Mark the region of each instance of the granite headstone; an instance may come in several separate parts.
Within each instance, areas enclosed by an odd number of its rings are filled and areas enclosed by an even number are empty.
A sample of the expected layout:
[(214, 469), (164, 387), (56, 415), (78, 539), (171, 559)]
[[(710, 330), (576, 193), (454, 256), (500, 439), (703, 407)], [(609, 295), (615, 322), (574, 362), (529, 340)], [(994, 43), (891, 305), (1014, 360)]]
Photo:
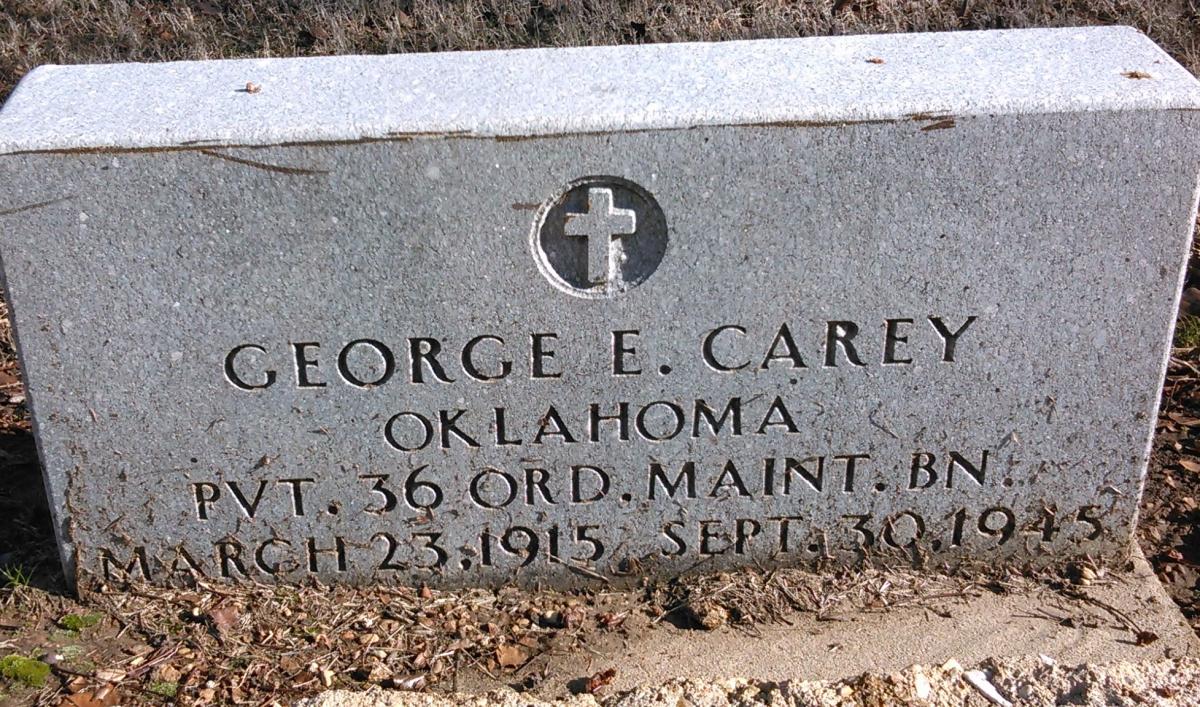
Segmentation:
[(64, 565), (71, 580), (180, 582), (188, 575), (296, 582), (312, 575), (328, 581), (619, 583), (697, 568), (858, 561), (866, 556), (901, 562), (1028, 561), (1125, 554), (1131, 540), (1196, 206), (1200, 150), (1200, 83), (1132, 28), (1090, 28), (417, 55), (42, 67), (27, 75), (0, 113), (0, 251)]

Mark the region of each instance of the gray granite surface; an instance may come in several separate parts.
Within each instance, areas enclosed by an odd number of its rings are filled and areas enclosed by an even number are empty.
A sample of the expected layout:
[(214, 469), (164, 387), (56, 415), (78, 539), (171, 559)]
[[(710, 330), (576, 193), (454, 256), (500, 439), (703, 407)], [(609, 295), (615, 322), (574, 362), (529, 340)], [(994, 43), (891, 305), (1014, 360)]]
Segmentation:
[(65, 567), (72, 578), (180, 580), (187, 574), (273, 580), (588, 583), (751, 563), (1045, 559), (1126, 553), (1135, 519), (1197, 198), (1200, 84), (1143, 36), (1126, 28), (946, 34), (430, 55), (41, 68), (29, 75), (0, 113), (0, 248)]

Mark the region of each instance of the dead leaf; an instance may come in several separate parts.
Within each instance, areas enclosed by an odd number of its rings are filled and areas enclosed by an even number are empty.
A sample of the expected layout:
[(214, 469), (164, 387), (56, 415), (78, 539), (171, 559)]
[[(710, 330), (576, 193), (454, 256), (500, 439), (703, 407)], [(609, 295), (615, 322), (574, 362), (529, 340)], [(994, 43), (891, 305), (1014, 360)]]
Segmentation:
[(152, 677), (155, 681), (173, 683), (178, 683), (182, 675), (180, 670), (169, 664), (164, 664), (155, 668), (152, 673)]
[(595, 694), (613, 682), (616, 676), (616, 668), (609, 668), (609, 669), (596, 673), (589, 678), (586, 685), (586, 691), (591, 694)]
[(517, 643), (528, 648), (536, 648), (538, 644), (538, 640), (535, 636), (529, 635), (531, 636), (525, 636), (517, 640)]
[(60, 703), (60, 707), (113, 707), (119, 703), (121, 694), (114, 688), (107, 685), (92, 691), (81, 692), (64, 697)]
[(375, 663), (365, 670), (365, 679), (370, 682), (375, 683), (381, 683), (386, 680), (389, 680), (392, 676), (392, 672), (387, 666), (380, 663)]
[(425, 676), (421, 675), (402, 678), (394, 678), (390, 681), (392, 689), (405, 690), (420, 690), (425, 687), (427, 681)]
[(217, 630), (222, 632), (229, 629), (236, 624), (239, 618), (239, 612), (237, 606), (232, 604), (221, 604), (208, 612), (207, 616), (213, 625)]
[(1186, 458), (1184, 459), (1180, 459), (1178, 463), (1181, 467), (1190, 472), (1195, 473), (1200, 473), (1200, 463), (1195, 460)]
[(885, 63), (884, 59), (877, 57), (873, 57), (866, 59), (866, 62), (873, 64), (880, 65)]
[(496, 653), (497, 660), (500, 666), (507, 668), (516, 668), (525, 663), (529, 658), (529, 653), (524, 647), (513, 645), (504, 645), (497, 648)]
[(95, 677), (99, 680), (108, 683), (118, 683), (125, 679), (126, 675), (125, 671), (117, 669), (100, 669), (95, 672)]
[(1122, 74), (1127, 78), (1134, 79), (1150, 79), (1153, 77), (1148, 73), (1142, 71), (1134, 70), (1132, 71), (1127, 71)]

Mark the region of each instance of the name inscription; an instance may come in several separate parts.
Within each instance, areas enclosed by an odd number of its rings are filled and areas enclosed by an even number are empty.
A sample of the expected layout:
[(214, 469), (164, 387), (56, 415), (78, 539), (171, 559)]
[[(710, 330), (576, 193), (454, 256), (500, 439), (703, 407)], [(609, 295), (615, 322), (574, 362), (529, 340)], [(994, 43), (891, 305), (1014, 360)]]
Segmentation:
[[(529, 380), (563, 378), (555, 347), (559, 334), (552, 332), (530, 333), (527, 344), (519, 346), (498, 335), (484, 333), (469, 339), (454, 349), (437, 337), (410, 337), (399, 343), (388, 343), (376, 338), (359, 338), (341, 345), (332, 356), (319, 341), (292, 342), (272, 350), (260, 343), (245, 343), (231, 349), (224, 359), (224, 376), (233, 387), (246, 391), (261, 390), (280, 384), (279, 373), (283, 366), (290, 370), (292, 384), (297, 388), (322, 388), (330, 384), (322, 372), (332, 369), (339, 382), (358, 388), (376, 388), (394, 381), (399, 367), (410, 384), (453, 383), (462, 380), (484, 382), (504, 380), (516, 375), (515, 352), (525, 355)], [(977, 320), (976, 316), (963, 317), (956, 326), (939, 316), (924, 317), (929, 328), (919, 345), (909, 340), (919, 321), (913, 318), (884, 319), (881, 334), (869, 343), (859, 323), (847, 320), (828, 320), (813, 342), (800, 339), (811, 346), (802, 348), (788, 323), (766, 333), (754, 333), (741, 324), (726, 324), (706, 331), (697, 341), (696, 351), (708, 368), (719, 373), (778, 368), (809, 369), (809, 360), (818, 368), (865, 367), (872, 365), (912, 365), (914, 354), (948, 363), (954, 362), (959, 341)], [(638, 328), (611, 331), (611, 374), (615, 376), (641, 375), (644, 371), (637, 361)], [(243, 361), (255, 352), (276, 362), (274, 366), (249, 366)], [(729, 352), (729, 348), (745, 348), (747, 343), (762, 354)]]

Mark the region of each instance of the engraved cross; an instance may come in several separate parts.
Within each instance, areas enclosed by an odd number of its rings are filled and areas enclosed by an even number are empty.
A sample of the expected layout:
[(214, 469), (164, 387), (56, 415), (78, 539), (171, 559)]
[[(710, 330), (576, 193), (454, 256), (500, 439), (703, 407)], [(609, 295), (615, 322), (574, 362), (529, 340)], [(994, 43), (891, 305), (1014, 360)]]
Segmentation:
[(564, 235), (586, 238), (588, 247), (587, 266), (589, 282), (609, 282), (616, 279), (618, 266), (613, 255), (612, 242), (614, 236), (629, 235), (636, 232), (636, 214), (634, 210), (615, 208), (613, 190), (609, 188), (593, 187), (588, 190), (588, 207), (585, 213), (567, 212), (564, 227)]

